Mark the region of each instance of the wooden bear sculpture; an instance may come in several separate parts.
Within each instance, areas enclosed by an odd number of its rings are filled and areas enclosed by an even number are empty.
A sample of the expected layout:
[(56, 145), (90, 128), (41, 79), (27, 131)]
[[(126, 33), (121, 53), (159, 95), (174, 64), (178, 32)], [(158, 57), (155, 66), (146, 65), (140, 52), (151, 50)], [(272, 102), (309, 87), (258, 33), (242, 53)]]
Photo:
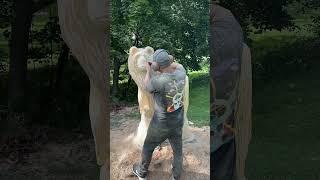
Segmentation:
[[(143, 85), (143, 81), (146, 74), (145, 62), (149, 60), (154, 52), (154, 49), (151, 47), (139, 48), (135, 47), (131, 47), (129, 52), (128, 63), (129, 72), (132, 78), (138, 86), (138, 98), (139, 108), (141, 116), (141, 120), (138, 127), (136, 134), (133, 138), (133, 142), (137, 147), (141, 148), (143, 144), (149, 124), (152, 118), (154, 111), (154, 102), (152, 94), (144, 90)], [(184, 142), (189, 141), (193, 138), (189, 128), (187, 116), (187, 112), (189, 104), (189, 83), (188, 76), (186, 76), (185, 86), (184, 93), (184, 119), (183, 138)]]

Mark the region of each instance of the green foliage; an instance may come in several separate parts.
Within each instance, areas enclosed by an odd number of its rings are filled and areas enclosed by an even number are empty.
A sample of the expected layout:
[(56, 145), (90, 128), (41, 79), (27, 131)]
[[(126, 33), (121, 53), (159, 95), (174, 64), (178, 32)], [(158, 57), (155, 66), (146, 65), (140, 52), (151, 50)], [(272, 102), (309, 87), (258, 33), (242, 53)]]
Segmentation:
[(5, 28), (9, 26), (11, 22), (13, 13), (12, 11), (13, 7), (13, 1), (7, 0), (0, 0), (0, 28)]
[[(176, 48), (175, 55), (177, 59), (181, 59), (181, 63), (185, 66), (193, 70), (201, 70), (200, 64), (203, 60), (202, 56), (208, 56), (208, 43), (207, 39), (209, 24), (209, 3), (206, 1), (180, 1), (171, 5), (172, 11), (172, 19), (171, 23), (175, 25), (175, 27), (170, 28), (173, 32), (173, 37), (172, 41)], [(177, 41), (173, 38), (175, 37), (179, 40)]]
[(320, 37), (320, 1), (316, 0), (297, 0), (293, 3), (292, 4), (293, 8), (291, 8), (295, 10), (295, 16), (301, 17), (301, 22), (299, 23), (303, 26), (299, 28), (303, 28), (312, 33), (313, 33), (319, 37)]
[(283, 78), (289, 77), (293, 74), (302, 72), (307, 70), (314, 65), (319, 63), (320, 54), (318, 50), (320, 43), (317, 39), (311, 37), (311, 38), (291, 36), (288, 37), (279, 35), (280, 36), (267, 36), (253, 42), (252, 52), (254, 52), (252, 57), (253, 61), (253, 71), (255, 79), (270, 80), (277, 80)]
[(320, 13), (318, 16), (314, 16), (313, 19), (313, 25), (312, 26), (313, 30), (318, 37), (320, 37)]
[(32, 28), (31, 33), (30, 39), (31, 41), (30, 46), (28, 52), (28, 56), (29, 62), (31, 62), (30, 60), (41, 63), (44, 61), (48, 62), (50, 57), (55, 54), (59, 53), (60, 49), (59, 45), (62, 41), (59, 23), (58, 22), (58, 17), (54, 16), (52, 17), (48, 17), (48, 18), (43, 26)]
[(207, 50), (208, 18), (208, 2), (204, 1), (180, 1), (168, 2), (140, 0), (130, 1), (126, 0), (120, 1), (113, 0), (112, 4), (111, 45), (112, 53), (111, 55), (112, 59), (118, 58), (127, 60), (127, 56), (124, 52), (134, 45), (139, 47), (150, 46), (154, 47), (155, 49), (162, 48), (168, 49), (170, 53), (174, 55), (177, 60), (188, 68), (197, 70), (200, 69), (199, 63), (201, 62), (203, 56), (208, 56)]
[(277, 30), (281, 30), (285, 28), (292, 28), (294, 25), (292, 21), (293, 18), (289, 15), (287, 11), (286, 6), (294, 0), (223, 0), (220, 4), (225, 7), (231, 10), (242, 26), (244, 30), (246, 37), (254, 29), (256, 33), (260, 33), (266, 30), (276, 29)]
[(11, 22), (13, 18), (13, 1), (7, 0), (0, 0), (0, 44), (0, 72), (2, 72), (6, 71), (7, 61), (6, 59), (8, 55), (8, 43), (4, 43), (3, 41), (6, 40), (10, 39), (9, 38), (10, 33), (8, 28), (10, 27)]
[(306, 8), (319, 8), (320, 6), (320, 1), (316, 0), (297, 0), (298, 2), (302, 2), (302, 5)]
[(4, 58), (2, 57), (5, 57), (5, 52), (4, 54), (3, 49), (0, 49), (0, 74), (6, 71), (6, 68), (7, 64)]

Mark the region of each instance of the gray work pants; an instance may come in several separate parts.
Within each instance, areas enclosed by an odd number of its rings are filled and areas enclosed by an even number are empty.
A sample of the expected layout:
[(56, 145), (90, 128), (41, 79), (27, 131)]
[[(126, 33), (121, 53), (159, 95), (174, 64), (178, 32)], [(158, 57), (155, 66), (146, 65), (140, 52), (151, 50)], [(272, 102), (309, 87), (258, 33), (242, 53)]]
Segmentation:
[(137, 170), (141, 172), (141, 174), (147, 174), (149, 165), (151, 161), (153, 152), (156, 147), (167, 139), (168, 139), (172, 148), (173, 152), (173, 161), (172, 168), (173, 166), (172, 172), (175, 179), (179, 179), (181, 175), (183, 161), (182, 154), (182, 127), (178, 127), (173, 129), (159, 128), (149, 126), (146, 138), (144, 143), (142, 152), (141, 157), (141, 161), (139, 166)]

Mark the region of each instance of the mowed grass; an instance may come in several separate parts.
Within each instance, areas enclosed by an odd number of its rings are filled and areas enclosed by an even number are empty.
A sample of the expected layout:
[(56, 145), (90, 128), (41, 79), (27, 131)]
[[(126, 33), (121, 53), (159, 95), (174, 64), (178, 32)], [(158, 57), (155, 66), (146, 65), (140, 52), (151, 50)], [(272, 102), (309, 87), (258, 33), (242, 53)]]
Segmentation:
[(299, 180), (303, 180), (307, 179), (311, 180), (320, 178), (320, 140), (319, 142), (320, 135), (319, 131), (320, 123), (320, 84), (318, 78), (320, 73), (317, 71), (301, 74), (290, 78), (259, 87), (255, 87), (254, 92), (253, 107), (253, 138), (249, 147), (249, 155), (247, 161), (247, 175), (250, 180), (258, 180), (262, 179), (275, 180), (281, 179)]
[(189, 90), (189, 102), (188, 117), (189, 121), (193, 122), (195, 126), (201, 127), (202, 126), (209, 126), (210, 121), (209, 118), (210, 112), (209, 114), (210, 100), (210, 91), (209, 87), (210, 87), (209, 75), (207, 71), (201, 71), (197, 72), (191, 72), (189, 75), (189, 81), (190, 85)]

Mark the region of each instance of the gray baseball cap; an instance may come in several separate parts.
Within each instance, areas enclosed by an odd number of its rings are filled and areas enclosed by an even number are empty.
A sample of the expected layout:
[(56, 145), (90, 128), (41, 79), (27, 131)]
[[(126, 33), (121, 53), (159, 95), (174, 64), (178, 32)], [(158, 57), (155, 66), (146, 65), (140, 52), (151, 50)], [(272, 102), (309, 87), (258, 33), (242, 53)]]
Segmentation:
[(157, 64), (161, 67), (159, 68), (165, 68), (169, 66), (170, 66), (170, 59), (169, 54), (166, 50), (162, 49), (159, 49), (155, 51), (153, 55), (153, 61), (159, 63)]

